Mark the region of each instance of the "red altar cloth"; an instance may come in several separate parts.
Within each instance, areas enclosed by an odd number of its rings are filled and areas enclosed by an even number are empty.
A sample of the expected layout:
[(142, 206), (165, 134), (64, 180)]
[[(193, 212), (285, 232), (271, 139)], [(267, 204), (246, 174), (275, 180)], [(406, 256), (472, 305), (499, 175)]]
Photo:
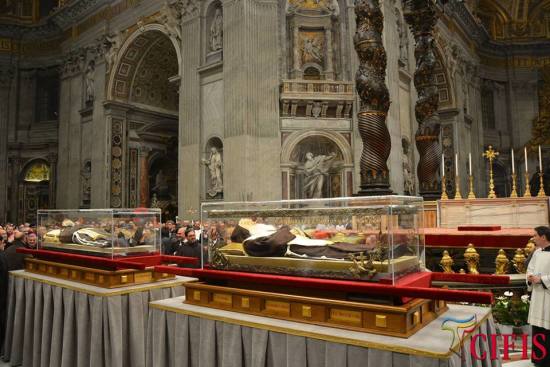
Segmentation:
[(529, 240), (533, 235), (533, 229), (505, 228), (500, 230), (482, 231), (465, 231), (456, 229), (444, 228), (425, 228), (424, 230), (426, 247), (467, 247), (471, 242), (477, 248), (524, 248)]

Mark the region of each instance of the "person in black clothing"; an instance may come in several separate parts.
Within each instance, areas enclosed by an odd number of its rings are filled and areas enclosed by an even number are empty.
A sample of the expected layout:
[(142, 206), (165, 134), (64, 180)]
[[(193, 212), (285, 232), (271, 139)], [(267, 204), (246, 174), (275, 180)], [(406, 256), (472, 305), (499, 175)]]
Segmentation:
[(162, 253), (166, 255), (174, 255), (177, 250), (181, 247), (186, 240), (185, 231), (186, 229), (182, 227), (177, 230), (175, 237), (167, 238), (162, 238)]
[(24, 247), (28, 247), (26, 243), (25, 237), (24, 233), (16, 231), (14, 235), (14, 240), (11, 246), (7, 247), (0, 255), (3, 259), (5, 263), (8, 272), (13, 270), (17, 270), (24, 269), (24, 258), (30, 255), (21, 254), (16, 252), (17, 248)]
[[(193, 257), (197, 258), (198, 262), (194, 264), (184, 264), (179, 266), (190, 268), (201, 268), (201, 249), (202, 247), (199, 241), (197, 241), (194, 230), (189, 228), (185, 233), (187, 241), (179, 245), (175, 253), (176, 256)], [(205, 254), (205, 259), (207, 259), (207, 254)]]

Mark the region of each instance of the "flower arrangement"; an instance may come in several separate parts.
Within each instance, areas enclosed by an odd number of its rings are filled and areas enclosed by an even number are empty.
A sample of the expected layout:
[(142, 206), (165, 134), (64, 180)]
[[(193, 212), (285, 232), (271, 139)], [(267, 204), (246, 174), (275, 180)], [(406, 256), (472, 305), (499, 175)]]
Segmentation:
[(503, 325), (520, 326), (526, 325), (528, 317), (529, 311), (530, 299), (529, 295), (522, 295), (520, 299), (513, 298), (514, 294), (510, 291), (506, 291), (503, 296), (497, 297), (495, 304), (492, 309), (492, 312), (496, 322)]

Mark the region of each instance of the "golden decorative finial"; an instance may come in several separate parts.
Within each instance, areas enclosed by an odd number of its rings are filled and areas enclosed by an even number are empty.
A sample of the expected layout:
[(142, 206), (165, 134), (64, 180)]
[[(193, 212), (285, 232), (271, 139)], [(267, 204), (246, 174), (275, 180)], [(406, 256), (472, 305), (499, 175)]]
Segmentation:
[(446, 178), (444, 174), (442, 177), (442, 189), (441, 200), (448, 200), (448, 196), (446, 192)]
[(499, 275), (503, 275), (507, 273), (508, 269), (509, 262), (510, 262), (506, 255), (506, 252), (502, 249), (500, 249), (496, 258), (495, 261), (496, 268), (495, 269), (495, 274)]
[(462, 267), (459, 271), (460, 274), (466, 274), (466, 272)]
[(533, 251), (534, 251), (536, 246), (535, 245), (533, 239), (534, 238), (531, 238), (526, 245), (525, 250), (524, 248), (525, 256), (530, 256)]
[(465, 250), (464, 256), (468, 269), (469, 273), (475, 275), (479, 274), (478, 268), (480, 255), (479, 255), (474, 247), (474, 245), (470, 243), (467, 247), (466, 252)]
[(526, 257), (523, 249), (517, 249), (512, 261), (514, 267), (517, 273), (522, 274), (526, 273)]
[(497, 198), (496, 194), (494, 190), (495, 184), (494, 186), (493, 171), (493, 161), (499, 154), (500, 153), (494, 150), (492, 145), (489, 145), (488, 149), (483, 153), (483, 157), (487, 158), (489, 161), (490, 174), (489, 189), (489, 193), (488, 198)]
[(543, 176), (544, 178), (544, 174), (541, 170), (541, 172), (539, 172), (540, 184), (540, 188), (537, 196), (540, 197), (545, 197), (546, 195), (544, 188), (544, 181)]
[(517, 176), (514, 172), (512, 175), (512, 191), (510, 195), (511, 198), (517, 198), (518, 196), (517, 192), (516, 181)]
[(456, 200), (459, 199), (463, 199), (461, 195), (460, 188), (460, 179), (458, 175), (455, 178), (455, 195), (454, 199)]
[(442, 258), (440, 262), (440, 266), (442, 267), (444, 273), (455, 273), (452, 269), (452, 264), (453, 266), (454, 262), (452, 258), (449, 254), (447, 250), (444, 250)]
[(474, 191), (474, 179), (473, 175), (470, 174), (469, 177), (469, 188), (468, 199), (476, 199), (476, 197)]

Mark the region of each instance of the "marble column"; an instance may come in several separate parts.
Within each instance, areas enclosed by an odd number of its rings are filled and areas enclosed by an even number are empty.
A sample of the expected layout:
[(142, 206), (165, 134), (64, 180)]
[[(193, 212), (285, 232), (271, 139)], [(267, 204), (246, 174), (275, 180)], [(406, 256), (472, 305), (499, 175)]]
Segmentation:
[(7, 174), (8, 170), (8, 136), (7, 132), (9, 129), (10, 112), (13, 107), (11, 106), (13, 98), (11, 98), (14, 81), (14, 70), (10, 67), (0, 67), (0, 132), (3, 132), (0, 135), (0, 171), (5, 173), (0, 175), (0, 223), (4, 223), (7, 221), (8, 199), (7, 192), (9, 175)]
[(361, 101), (358, 116), (358, 122), (359, 130), (363, 144), (363, 150), (360, 162), (361, 188), (357, 195), (383, 195), (391, 193), (389, 178), (389, 170), (387, 163), (391, 148), (391, 139), (386, 121), (390, 103), (389, 92), (385, 82), (386, 70), (386, 53), (382, 42), (383, 16), (380, 6), (379, 0), (356, 1), (355, 8), (357, 27), (354, 40), (355, 47), (360, 63), (356, 76), (356, 87)]
[(440, 121), (438, 113), (438, 106), (439, 100), (434, 71), (436, 63), (433, 29), (438, 19), (436, 5), (432, 0), (406, 0), (404, 4), (404, 16), (412, 31), (415, 41), (415, 57), (417, 61), (414, 79), (414, 83), (418, 93), (418, 99), (416, 103), (415, 113), (418, 124), (418, 128), (415, 136), (416, 144), (419, 154), (419, 160), (417, 168), (420, 195), (429, 200), (435, 200), (441, 197), (441, 184), (439, 174), (441, 155), (441, 147), (439, 142), (440, 126)]
[(139, 207), (149, 207), (149, 154), (151, 150), (149, 147), (142, 147), (139, 151), (139, 166), (140, 200)]

